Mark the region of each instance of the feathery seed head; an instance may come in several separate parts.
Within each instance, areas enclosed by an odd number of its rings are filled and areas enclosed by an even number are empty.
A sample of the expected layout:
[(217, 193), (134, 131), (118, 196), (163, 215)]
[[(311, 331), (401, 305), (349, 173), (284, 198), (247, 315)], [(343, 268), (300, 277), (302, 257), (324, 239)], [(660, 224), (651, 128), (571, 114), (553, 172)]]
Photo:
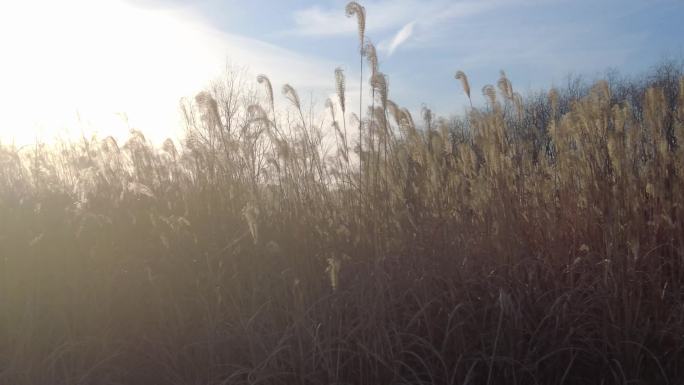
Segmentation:
[(268, 99), (270, 103), (271, 107), (273, 107), (274, 103), (274, 97), (272, 85), (269, 79), (266, 75), (262, 74), (261, 74), (257, 76), (257, 81), (259, 84), (263, 84), (266, 90)]
[(470, 87), (467, 76), (466, 75), (463, 71), (459, 70), (460, 71), (457, 71), (455, 75), (455, 79), (459, 80), (461, 83), (464, 93), (468, 96), (466, 97), (470, 98)]
[(346, 5), (345, 10), (346, 16), (349, 17), (356, 16), (357, 20), (361, 55), (365, 54), (364, 53), (365, 28), (366, 24), (366, 17), (365, 8), (355, 1), (351, 1)]
[(482, 88), (482, 92), (484, 96), (488, 99), (488, 101), (492, 107), (494, 107), (496, 103), (496, 92), (495, 88), (491, 85), (486, 85)]
[(415, 125), (414, 121), (410, 112), (407, 108), (402, 108), (401, 110), (403, 114), (403, 117), (407, 124), (409, 129), (411, 129), (411, 130), (415, 129)]
[(336, 90), (341, 109), (344, 115), (346, 110), (345, 95), (345, 76), (342, 68), (338, 67), (335, 70)]
[(372, 42), (369, 41), (364, 44), (364, 53), (367, 59), (368, 64), (371, 68), (371, 76), (374, 76), (378, 71), (378, 59), (376, 49)]
[(380, 97), (383, 108), (384, 110), (387, 106), (388, 94), (388, 88), (387, 79), (385, 75), (379, 72), (375, 72), (372, 76), (370, 80), (372, 88), (377, 91)]
[(497, 85), (504, 98), (508, 100), (512, 100), (513, 98), (513, 91), (512, 84), (508, 78), (503, 70), (501, 70), (500, 73), (500, 78), (497, 83)]
[(329, 98), (327, 98), (325, 102), (325, 106), (329, 111), (331, 115), (331, 117), (335, 122), (335, 116), (334, 105), (331, 99)]
[(285, 97), (299, 110), (301, 110), (301, 103), (298, 95), (295, 89), (289, 84), (285, 84), (282, 89), (282, 92)]
[(390, 113), (394, 119), (397, 125), (400, 126), (401, 124), (402, 116), (401, 111), (397, 104), (391, 100), (387, 99), (387, 107)]

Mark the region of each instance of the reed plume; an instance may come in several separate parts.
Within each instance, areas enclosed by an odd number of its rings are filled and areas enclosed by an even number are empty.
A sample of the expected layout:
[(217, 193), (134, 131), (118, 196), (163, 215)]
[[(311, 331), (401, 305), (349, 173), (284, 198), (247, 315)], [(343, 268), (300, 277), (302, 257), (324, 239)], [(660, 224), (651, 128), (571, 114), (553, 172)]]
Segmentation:
[(388, 99), (387, 102), (387, 107), (390, 114), (394, 119), (397, 126), (401, 126), (402, 119), (403, 117), (401, 111), (401, 110), (397, 104), (393, 101)]
[(331, 99), (329, 98), (327, 98), (325, 102), (325, 107), (327, 108), (330, 113), (332, 120), (334, 121), (336, 120), (335, 115), (334, 105)]
[(268, 100), (270, 104), (269, 105), (272, 109), (274, 105), (274, 95), (272, 85), (269, 79), (266, 75), (262, 74), (261, 74), (257, 76), (257, 81), (258, 83), (263, 85), (267, 93)]
[(406, 121), (407, 125), (411, 130), (415, 129), (415, 123), (413, 118), (412, 115), (408, 109), (404, 107), (405, 108), (401, 108), (402, 113), (405, 121)]
[(488, 102), (493, 109), (496, 105), (496, 89), (491, 85), (485, 85), (482, 89), (482, 91), (483, 95), (487, 98)]
[(457, 71), (455, 75), (455, 79), (459, 80), (461, 82), (462, 88), (464, 92), (467, 96), (469, 100), (471, 108), (472, 108), (472, 102), (471, 98), (470, 87), (467, 76), (466, 75), (463, 71), (459, 70), (460, 71)]
[[(301, 99), (288, 83), (281, 89), (287, 101), (282, 115), (275, 115), (272, 84), (264, 75), (256, 77), (258, 90), (232, 83), (204, 91), (181, 105), (188, 135), (178, 148), (168, 139), (159, 149), (136, 130), (120, 149), (112, 137), (60, 144), (55, 149), (0, 147), (0, 384), (327, 384), (574, 384), (682, 384), (684, 320), (682, 309), (684, 222), (684, 77), (684, 69), (624, 83), (581, 84), (524, 97), (514, 90), (505, 74), (482, 90), (488, 105), (448, 119), (439, 118), (425, 105), (416, 118), (388, 98), (388, 79), (366, 49), (373, 98), (364, 115), (346, 112), (344, 71), (335, 69), (335, 95), (325, 101), (327, 114), (317, 123), (303, 117)], [(342, 133), (336, 102), (353, 125), (359, 124), (358, 172), (351, 165), (346, 130)], [(222, 120), (225, 127), (237, 127), (236, 135), (222, 136), (211, 123)], [(261, 134), (278, 120), (288, 135)], [(455, 76), (470, 100), (469, 81), (461, 70)], [(388, 111), (401, 135), (394, 137)], [(331, 143), (323, 129), (341, 139)]]
[(336, 91), (338, 99), (343, 115), (346, 113), (345, 82), (345, 77), (343, 69), (338, 66), (335, 70), (335, 81)]
[(365, 8), (355, 1), (352, 1), (347, 4), (345, 8), (345, 12), (347, 17), (351, 17), (355, 16), (357, 20), (358, 32), (360, 48), (360, 52), (363, 57), (364, 51), (365, 34), (366, 22), (366, 15)]
[(364, 48), (364, 53), (367, 59), (369, 67), (371, 68), (371, 76), (374, 76), (378, 71), (378, 59), (376, 49), (372, 42), (366, 41)]
[(383, 74), (377, 71), (371, 78), (371, 87), (376, 91), (377, 91), (380, 98), (383, 110), (387, 109), (388, 94), (388, 90), (387, 77)]
[(301, 111), (301, 104), (300, 99), (296, 90), (289, 84), (285, 84), (282, 88), (282, 92), (283, 94), (290, 102), (296, 109)]
[(335, 81), (336, 91), (338, 99), (342, 113), (342, 121), (344, 133), (343, 140), (345, 151), (345, 159), (347, 163), (349, 163), (348, 152), (348, 146), (346, 120), (346, 81), (343, 69), (338, 66), (335, 70)]
[[(360, 157), (363, 152), (362, 125), (363, 125), (361, 117), (363, 116), (363, 67), (364, 45), (365, 37), (366, 17), (365, 8), (355, 1), (351, 1), (346, 5), (345, 10), (346, 16), (349, 17), (356, 16), (357, 20), (359, 40), (360, 62), (360, 77), (359, 100), (359, 123), (358, 130), (359, 152)], [(361, 175), (363, 171), (362, 166), (363, 162), (359, 161), (359, 174)]]
[(502, 69), (500, 72), (500, 77), (497, 83), (499, 90), (506, 100), (513, 100), (513, 89), (511, 81), (507, 77), (504, 71)]

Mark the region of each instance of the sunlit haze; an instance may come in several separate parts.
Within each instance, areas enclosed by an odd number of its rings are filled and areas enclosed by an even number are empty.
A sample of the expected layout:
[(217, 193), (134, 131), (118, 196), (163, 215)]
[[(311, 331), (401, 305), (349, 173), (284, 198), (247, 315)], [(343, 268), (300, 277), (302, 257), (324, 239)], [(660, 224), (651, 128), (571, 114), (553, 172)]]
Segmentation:
[(199, 24), (174, 13), (145, 10), (114, 0), (92, 2), (84, 0), (44, 1), (29, 0), (2, 3), (0, 14), (0, 45), (4, 50), (0, 76), (0, 104), (3, 110), (2, 137), (5, 141), (14, 139), (18, 143), (29, 142), (40, 136), (47, 140), (55, 136), (90, 134), (95, 128), (101, 135), (127, 136), (129, 126), (144, 127), (152, 138), (175, 134), (168, 131), (179, 128), (177, 110), (179, 97), (200, 88), (209, 74), (217, 71), (221, 64), (212, 53), (212, 42)]

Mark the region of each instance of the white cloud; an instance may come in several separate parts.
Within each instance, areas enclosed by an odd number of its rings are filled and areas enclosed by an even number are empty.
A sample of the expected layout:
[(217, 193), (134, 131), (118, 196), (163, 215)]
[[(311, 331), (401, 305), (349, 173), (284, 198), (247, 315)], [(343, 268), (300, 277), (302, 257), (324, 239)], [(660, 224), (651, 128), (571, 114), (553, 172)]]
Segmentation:
[(392, 55), (395, 50), (401, 45), (407, 41), (413, 34), (414, 27), (416, 22), (410, 22), (400, 29), (396, 34), (389, 45), (388, 49), (388, 55)]
[[(366, 32), (382, 32), (402, 26), (415, 20), (420, 24), (429, 25), (436, 22), (467, 16), (481, 12), (500, 4), (518, 2), (523, 0), (464, 0), (460, 1), (436, 0), (382, 0), (366, 3)], [(355, 18), (347, 18), (343, 8), (323, 9), (319, 5), (293, 12), (295, 28), (288, 32), (300, 35), (328, 36), (333, 35), (351, 35), (357, 33), (357, 26)]]
[[(351, 18), (346, 17), (344, 8), (324, 9), (318, 6), (314, 6), (306, 9), (295, 11), (294, 16), (295, 28), (288, 32), (300, 35), (315, 35), (319, 36), (340, 35), (352, 35), (357, 33), (357, 23), (355, 17)], [(366, 12), (366, 32), (372, 32), (385, 31), (404, 24), (415, 16), (415, 11), (420, 8), (423, 2), (415, 0), (383, 0), (365, 4)]]

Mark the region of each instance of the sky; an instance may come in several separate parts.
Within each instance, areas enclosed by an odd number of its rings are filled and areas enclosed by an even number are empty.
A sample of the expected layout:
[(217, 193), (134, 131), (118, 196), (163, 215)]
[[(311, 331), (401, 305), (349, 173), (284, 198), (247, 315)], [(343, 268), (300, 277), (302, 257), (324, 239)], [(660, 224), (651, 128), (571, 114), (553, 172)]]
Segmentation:
[[(130, 127), (142, 130), (150, 140), (159, 142), (182, 133), (178, 105), (181, 96), (192, 96), (224, 72), (228, 65), (244, 68), (249, 77), (265, 72), (278, 90), (285, 82), (295, 86), (303, 100), (311, 100), (322, 109), (325, 98), (334, 92), (334, 69), (339, 66), (346, 70), (349, 94), (358, 89), (359, 61), (356, 21), (344, 16), (346, 1), (270, 0), (2, 0), (0, 10), (0, 141), (21, 144), (56, 136), (75, 137), (84, 133), (126, 139)], [(415, 111), (425, 104), (442, 116), (463, 113), (467, 101), (453, 76), (456, 70), (464, 70), (469, 77), (475, 102), (482, 98), (477, 90), (496, 81), (500, 70), (505, 70), (515, 89), (523, 93), (562, 84), (570, 73), (593, 78), (613, 68), (626, 75), (642, 73), (664, 58), (684, 58), (684, 0), (376, 0), (361, 2), (367, 10), (366, 35), (377, 47), (381, 71), (389, 76), (390, 99)]]

